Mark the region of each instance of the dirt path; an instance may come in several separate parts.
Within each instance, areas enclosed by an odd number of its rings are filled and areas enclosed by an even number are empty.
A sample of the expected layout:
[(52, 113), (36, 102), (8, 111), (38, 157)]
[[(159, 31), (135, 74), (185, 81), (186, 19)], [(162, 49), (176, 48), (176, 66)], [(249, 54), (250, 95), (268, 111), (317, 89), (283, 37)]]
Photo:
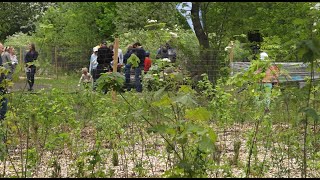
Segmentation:
[[(11, 92), (23, 91), (27, 91), (28, 89), (28, 87), (26, 77), (19, 77), (19, 80), (16, 82), (14, 82), (13, 87), (9, 90), (11, 90)], [(51, 89), (52, 87), (53, 86), (49, 85), (40, 84), (36, 82), (35, 83), (33, 88), (35, 92), (36, 91), (37, 91), (41, 89)], [(35, 80), (39, 79), (39, 77), (35, 77)], [(44, 79), (43, 77), (42, 79)]]

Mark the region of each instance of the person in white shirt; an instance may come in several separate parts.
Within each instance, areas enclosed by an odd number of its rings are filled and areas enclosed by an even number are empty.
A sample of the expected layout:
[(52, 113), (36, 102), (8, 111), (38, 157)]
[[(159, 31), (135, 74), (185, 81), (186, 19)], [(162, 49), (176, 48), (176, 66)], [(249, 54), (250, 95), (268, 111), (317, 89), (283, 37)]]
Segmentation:
[[(123, 60), (123, 53), (121, 49), (119, 47), (118, 49), (118, 58), (117, 71), (120, 72), (122, 66), (124, 65)], [(114, 45), (110, 45), (109, 47), (114, 53)], [(112, 68), (113, 66), (113, 62), (112, 60), (110, 64), (111, 66)]]
[(97, 60), (98, 54), (97, 56), (98, 52), (99, 46), (97, 46), (93, 48), (93, 52), (90, 58), (89, 72), (92, 76), (92, 87), (94, 91), (95, 87), (95, 83), (98, 77), (97, 74), (97, 68), (98, 64)]
[(10, 67), (10, 71), (8, 75), (7, 76), (8, 79), (12, 80), (12, 76), (15, 70), (18, 63), (18, 60), (16, 54), (15, 56), (15, 51), (14, 47), (10, 46), (9, 49), (9, 53), (11, 61)]
[(260, 54), (260, 60), (266, 60), (264, 59), (268, 57), (268, 54), (264, 51), (263, 50)]
[(89, 73), (91, 73), (93, 76), (93, 71), (96, 69), (98, 64), (97, 59), (97, 55), (98, 49), (99, 47), (97, 46), (93, 48), (93, 52), (90, 58)]

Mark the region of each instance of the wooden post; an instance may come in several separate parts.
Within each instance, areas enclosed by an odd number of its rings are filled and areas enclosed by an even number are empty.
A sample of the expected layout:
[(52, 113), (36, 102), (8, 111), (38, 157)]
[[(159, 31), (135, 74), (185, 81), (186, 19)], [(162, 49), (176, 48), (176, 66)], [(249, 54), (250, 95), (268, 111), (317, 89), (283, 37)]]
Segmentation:
[[(118, 38), (115, 38), (114, 46), (114, 50), (113, 63), (113, 72), (117, 72), (118, 56), (119, 40)], [(116, 93), (113, 89), (112, 91), (112, 98), (115, 103), (116, 100)]]
[(233, 52), (234, 45), (232, 40), (230, 43), (230, 50), (229, 57), (231, 69), (231, 75), (233, 75), (233, 68), (234, 66), (233, 65), (234, 51)]
[(57, 56), (57, 52), (56, 45), (54, 48), (55, 52), (54, 56), (55, 60), (55, 65), (56, 67), (55, 71), (56, 69), (56, 79), (58, 79), (58, 69)]

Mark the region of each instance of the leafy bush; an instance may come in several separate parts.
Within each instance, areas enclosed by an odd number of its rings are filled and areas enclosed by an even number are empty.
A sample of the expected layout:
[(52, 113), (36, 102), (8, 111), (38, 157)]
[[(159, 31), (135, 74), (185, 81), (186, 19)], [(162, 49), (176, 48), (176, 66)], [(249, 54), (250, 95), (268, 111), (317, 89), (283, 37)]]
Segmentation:
[(118, 72), (113, 72), (111, 73), (102, 73), (102, 74), (97, 80), (97, 84), (98, 84), (97, 88), (99, 91), (106, 92), (112, 90), (119, 92), (122, 91), (123, 86), (125, 81), (125, 77), (121, 74)]

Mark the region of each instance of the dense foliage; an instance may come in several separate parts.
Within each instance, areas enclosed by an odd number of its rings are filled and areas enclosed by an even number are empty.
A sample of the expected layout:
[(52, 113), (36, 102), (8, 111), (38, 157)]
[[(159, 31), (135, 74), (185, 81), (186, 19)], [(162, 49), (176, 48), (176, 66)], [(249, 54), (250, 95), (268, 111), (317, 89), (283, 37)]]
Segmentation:
[[(201, 11), (201, 18), (191, 18), (195, 27), (195, 32), (192, 32), (185, 19), (176, 8), (180, 3), (176, 2), (141, 2), (137, 3), (126, 2), (58, 2), (51, 6), (35, 3), (36, 7), (44, 10), (36, 15), (38, 19), (31, 19), (34, 26), (32, 36), (29, 41), (34, 41), (41, 49), (43, 62), (55, 62), (51, 55), (56, 47), (58, 56), (66, 65), (69, 70), (86, 66), (93, 46), (100, 44), (101, 40), (106, 39), (111, 44), (116, 36), (120, 38), (120, 48), (125, 51), (128, 44), (139, 41), (154, 55), (161, 44), (169, 41), (179, 50), (177, 63), (191, 62), (191, 64), (202, 64), (194, 74), (199, 76), (204, 72), (209, 73), (209, 80), (217, 81), (211, 77), (225, 75), (219, 72), (221, 67), (228, 66), (225, 61), (227, 53), (223, 50), (231, 40), (238, 40), (241, 44), (238, 53), (246, 55), (251, 52), (250, 45), (246, 37), (248, 31), (259, 29), (265, 39), (260, 48), (266, 50), (278, 61), (299, 61), (297, 54), (292, 53), (295, 47), (296, 42), (307, 38), (312, 34), (317, 35), (318, 10), (316, 4), (311, 2), (295, 2), (287, 3), (279, 2), (275, 3), (267, 2), (248, 2), (244, 3), (238, 2), (198, 2), (192, 4), (191, 12), (197, 14), (195, 11)], [(18, 29), (8, 34), (16, 38), (22, 37)], [(17, 3), (23, 9), (32, 5), (27, 3)], [(178, 33), (178, 38), (173, 41), (170, 33)], [(8, 36), (6, 43), (11, 44), (13, 39)], [(19, 46), (24, 46), (28, 43), (21, 40)], [(151, 21), (159, 26), (151, 25)], [(203, 29), (199, 33), (197, 29)], [(205, 51), (200, 49), (205, 47)], [(189, 66), (189, 70), (194, 68)]]
[[(40, 55), (37, 64), (37, 76), (36, 84), (46, 84), (48, 88), (44, 88), (35, 92), (25, 93), (24, 89), (4, 95), (10, 100), (7, 116), (0, 127), (0, 177), (203, 177), (319, 177), (319, 101), (319, 83), (314, 81), (315, 73), (319, 71), (320, 45), (318, 34), (319, 11), (315, 2), (193, 2), (190, 11), (194, 29), (190, 29), (185, 19), (176, 9), (179, 2), (85, 2), (29, 3), (21, 2), (11, 7), (22, 9), (19, 15), (27, 18), (8, 29), (12, 21), (3, 23), (1, 38), (6, 33), (5, 45), (21, 46), (21, 58), (28, 43), (35, 42)], [(110, 45), (116, 37), (120, 39), (120, 47), (125, 54), (128, 45), (138, 41), (142, 43), (144, 49), (151, 52), (152, 65), (147, 74), (142, 73), (143, 94), (123, 89), (125, 79), (122, 73), (104, 73), (97, 81), (97, 90), (74, 88), (78, 81), (80, 67), (88, 66), (92, 48), (105, 39)], [(272, 61), (300, 61), (309, 64), (310, 75), (303, 88), (298, 89), (294, 83), (286, 82), (274, 87), (271, 94), (267, 96), (260, 83)], [(268, 52), (269, 60), (264, 61), (254, 60), (247, 37), (247, 31), (259, 29), (264, 39), (260, 48)], [(234, 40), (234, 61), (250, 60), (252, 65), (247, 70), (233, 76), (229, 77), (229, 52), (227, 47)], [(166, 59), (155, 59), (158, 48), (167, 42), (177, 49), (177, 63), (171, 63)], [(51, 66), (59, 62), (65, 63), (66, 75)], [(127, 61), (135, 67), (138, 59), (133, 56)], [(41, 76), (45, 69), (50, 69), (53, 76), (47, 75)], [(266, 110), (265, 103), (269, 98), (271, 106)], [(14, 83), (25, 83), (14, 79)], [(16, 18), (15, 13), (9, 15)]]

